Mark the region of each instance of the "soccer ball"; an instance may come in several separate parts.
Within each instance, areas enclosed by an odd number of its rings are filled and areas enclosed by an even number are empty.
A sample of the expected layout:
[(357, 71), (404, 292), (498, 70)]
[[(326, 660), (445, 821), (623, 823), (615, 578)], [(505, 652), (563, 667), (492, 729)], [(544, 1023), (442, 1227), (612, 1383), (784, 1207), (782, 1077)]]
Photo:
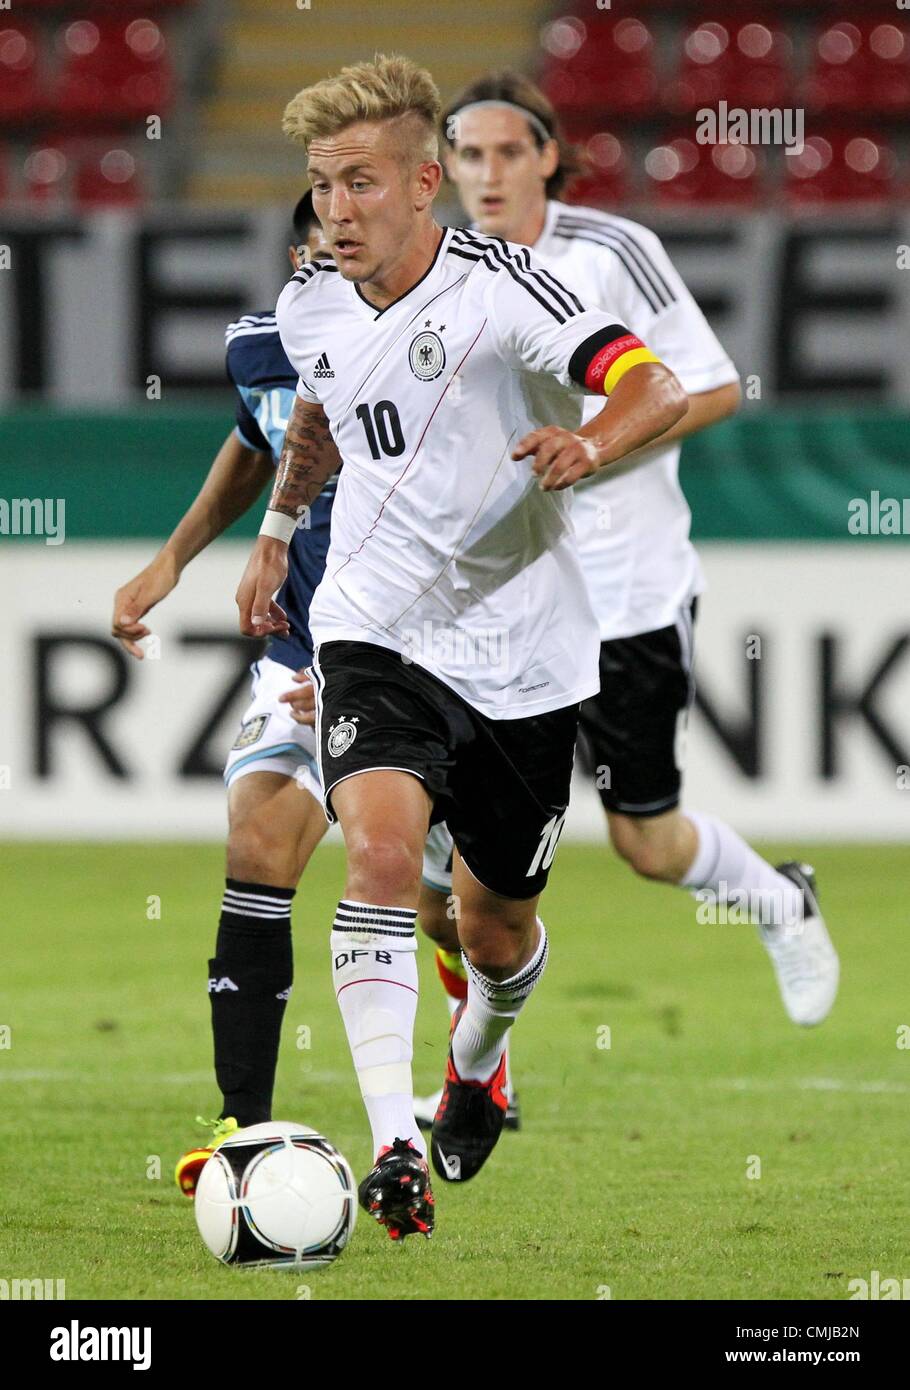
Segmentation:
[(219, 1145), (202, 1169), (195, 1194), (195, 1216), (200, 1235), (211, 1253), (225, 1264), (310, 1269), (331, 1263), (346, 1246), (355, 1225), (357, 1206), (354, 1177), (347, 1161), (324, 1136), (309, 1127), (285, 1122), (268, 1122), (240, 1129)]

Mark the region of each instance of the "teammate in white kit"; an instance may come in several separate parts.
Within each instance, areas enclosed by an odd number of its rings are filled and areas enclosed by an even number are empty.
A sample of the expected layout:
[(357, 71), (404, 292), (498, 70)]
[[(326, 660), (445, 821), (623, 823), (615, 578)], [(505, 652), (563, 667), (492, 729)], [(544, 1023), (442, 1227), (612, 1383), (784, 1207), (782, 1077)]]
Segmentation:
[[(436, 225), (431, 209), (442, 175), (437, 156), (438, 94), (430, 76), (405, 59), (377, 57), (300, 92), (287, 109), (284, 129), (306, 148), (315, 206), (335, 262), (305, 266), (284, 290), (276, 310), (283, 346), (301, 378), (269, 510), (237, 595), (242, 630), (252, 635), (283, 630), (285, 618), (273, 597), (285, 578), (287, 546), (299, 516), (342, 460), (326, 572), (311, 605), (320, 764), (327, 816), (340, 819), (347, 847), (347, 883), (331, 936), (335, 985), (377, 1151), (377, 1163), (361, 1184), (361, 1202), (396, 1238), (433, 1229), (433, 1207), (423, 1143), (414, 1115), (410, 1065), (417, 992), (414, 931), (424, 841), (430, 822), (445, 819), (455, 841), (453, 888), (460, 901), (459, 931), (469, 970), (468, 998), (455, 1015), (444, 1092), (432, 1135), (433, 1166), (445, 1180), (467, 1180), (482, 1167), (502, 1130), (504, 1038), (545, 968), (548, 938), (536, 913), (567, 807), (579, 703), (598, 690), (598, 629), (585, 589), (563, 490), (669, 430), (686, 411), (685, 394), (673, 375), (612, 311), (591, 309), (522, 247)], [(581, 429), (580, 389), (610, 398)]]
[[(790, 863), (775, 869), (752, 850), (730, 826), (707, 814), (678, 809), (685, 724), (693, 693), (691, 663), (693, 618), (704, 578), (689, 536), (690, 512), (678, 480), (680, 440), (733, 413), (739, 402), (738, 374), (653, 232), (626, 219), (555, 200), (565, 174), (552, 106), (534, 84), (520, 74), (505, 72), (482, 77), (454, 99), (442, 119), (448, 170), (466, 210), (481, 231), (532, 246), (536, 258), (590, 302), (607, 305), (672, 368), (689, 394), (689, 411), (657, 444), (575, 488), (573, 517), (587, 586), (597, 616), (601, 643), (601, 692), (582, 704), (580, 729), (599, 786), (614, 847), (644, 877), (725, 895), (746, 892), (757, 908), (753, 918), (771, 957), (787, 1013), (796, 1024), (814, 1025), (827, 1017), (838, 990), (838, 961), (816, 902), (814, 876), (808, 866)], [(437, 891), (436, 905), (422, 909), (423, 922), (442, 946), (455, 950), (455, 937), (445, 911), (445, 832), (427, 847), (426, 884)]]

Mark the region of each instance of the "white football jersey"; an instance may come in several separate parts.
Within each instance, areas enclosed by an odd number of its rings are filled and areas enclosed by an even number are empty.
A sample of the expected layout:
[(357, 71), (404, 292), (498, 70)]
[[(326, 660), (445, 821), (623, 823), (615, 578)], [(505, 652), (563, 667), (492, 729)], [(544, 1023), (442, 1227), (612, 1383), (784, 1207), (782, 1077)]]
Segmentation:
[(343, 463), (334, 506), (326, 572), (310, 606), (310, 627), (317, 644), (335, 640), (367, 641), (396, 651), (431, 672), (487, 717), (505, 719), (535, 715), (580, 701), (598, 690), (598, 625), (588, 598), (572, 527), (568, 492), (541, 492), (528, 460), (512, 461), (511, 450), (526, 433), (547, 423), (578, 429), (588, 348), (628, 333), (615, 313), (589, 309), (524, 248), (467, 230), (446, 229), (432, 264), (418, 283), (387, 308), (377, 311), (330, 261), (313, 262), (294, 275), (279, 299), (276, 314), (283, 347), (300, 377), (298, 395), (323, 405)]
[[(691, 514), (678, 478), (680, 444), (650, 450), (645, 462), (612, 466), (574, 488), (573, 518), (589, 594), (598, 618), (601, 640), (635, 635), (675, 624), (680, 609), (705, 587), (701, 567), (689, 538)], [(627, 219), (550, 200), (542, 234), (533, 247), (534, 254), (558, 276), (574, 286), (586, 303), (606, 306), (674, 372), (688, 394), (704, 392), (738, 380), (738, 373), (653, 231)], [(585, 419), (595, 412), (592, 403), (585, 400)]]

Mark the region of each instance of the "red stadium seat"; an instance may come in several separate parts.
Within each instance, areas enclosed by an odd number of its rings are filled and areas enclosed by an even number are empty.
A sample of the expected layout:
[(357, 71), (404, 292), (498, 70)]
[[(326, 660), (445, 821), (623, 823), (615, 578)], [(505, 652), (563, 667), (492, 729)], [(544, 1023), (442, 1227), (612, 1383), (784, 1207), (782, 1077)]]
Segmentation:
[(10, 153), (7, 148), (0, 146), (0, 204), (6, 201), (10, 194), (11, 182), (11, 164)]
[(703, 205), (752, 207), (758, 202), (761, 191), (761, 166), (757, 152), (748, 145), (732, 143), (701, 145), (687, 137), (678, 137), (653, 148), (645, 158), (645, 169), (650, 193), (657, 201)]
[(542, 43), (547, 56), (541, 78), (541, 85), (557, 109), (569, 112), (588, 111), (628, 115), (650, 115), (657, 97), (657, 78), (653, 58), (654, 41), (650, 29), (637, 18), (583, 20), (570, 16), (555, 20), (543, 28)]
[(5, 125), (28, 122), (42, 115), (46, 106), (39, 66), (39, 47), (35, 34), (30, 27), (21, 23), (6, 23), (0, 11), (0, 121)]
[(791, 64), (793, 44), (779, 24), (734, 17), (724, 21), (707, 20), (692, 26), (685, 35), (682, 61), (678, 73), (666, 89), (665, 104), (672, 112), (687, 113), (726, 101), (729, 107), (760, 108), (787, 106), (792, 90)]
[(127, 149), (117, 148), (84, 155), (78, 164), (75, 180), (75, 195), (77, 203), (82, 207), (134, 206), (142, 201), (143, 191), (134, 156)]
[(68, 196), (72, 162), (65, 147), (56, 142), (45, 142), (32, 149), (26, 158), (23, 169), (24, 191), (25, 197), (33, 203), (44, 204), (60, 201)]
[(621, 205), (630, 195), (629, 156), (621, 141), (610, 132), (600, 131), (589, 136), (583, 143), (584, 169), (568, 186), (566, 202), (607, 207)]
[(127, 114), (139, 117), (152, 113), (161, 114), (172, 105), (174, 94), (174, 79), (163, 33), (155, 22), (146, 18), (138, 18), (124, 26), (123, 38), (128, 56), (127, 65), (119, 91), (120, 96)]
[(849, 202), (881, 202), (891, 199), (896, 192), (894, 154), (888, 144), (877, 135), (831, 132), (826, 135), (814, 135), (807, 137), (803, 153), (786, 157), (787, 177), (784, 193), (791, 205), (802, 206)]
[(112, 30), (101, 27), (92, 20), (81, 19), (69, 24), (58, 33), (58, 46), (61, 51), (61, 64), (53, 94), (53, 104), (58, 115), (77, 121), (93, 120), (105, 113), (105, 99), (112, 82), (112, 72), (117, 69)]
[(57, 114), (68, 119), (94, 122), (138, 119), (148, 114), (163, 114), (173, 101), (173, 76), (163, 34), (155, 22), (147, 18), (113, 22), (102, 18), (98, 20), (77, 20), (65, 26), (58, 36), (63, 58), (54, 93), (54, 106)]
[(803, 97), (811, 110), (838, 113), (869, 112), (879, 114), (910, 113), (910, 27), (890, 21), (865, 20), (859, 24), (846, 19), (824, 27), (816, 39), (814, 65), (805, 83)]

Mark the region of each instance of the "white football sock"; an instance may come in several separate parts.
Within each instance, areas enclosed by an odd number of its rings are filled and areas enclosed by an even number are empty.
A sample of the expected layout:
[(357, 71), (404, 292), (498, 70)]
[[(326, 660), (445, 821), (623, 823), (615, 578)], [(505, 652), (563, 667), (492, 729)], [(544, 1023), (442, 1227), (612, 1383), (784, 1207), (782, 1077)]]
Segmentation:
[[(514, 1094), (514, 1088), (511, 1082), (511, 1056), (507, 1036), (506, 1041), (506, 1096), (510, 1105)], [(461, 999), (455, 997), (446, 990), (446, 1005), (449, 1010), (449, 1017), (451, 1017), (461, 1003)]]
[(715, 895), (718, 903), (733, 903), (742, 908), (742, 920), (750, 920), (762, 927), (792, 926), (803, 918), (803, 897), (798, 887), (763, 859), (727, 824), (712, 816), (687, 810), (686, 815), (698, 834), (698, 847), (695, 858), (681, 884), (695, 893), (706, 889)]
[(418, 999), (417, 946), (415, 934), (416, 911), (341, 900), (337, 910), (331, 940), (335, 989), (373, 1136), (375, 1153), (398, 1137), (410, 1141), (424, 1157), (427, 1149), (413, 1114), (413, 1088), (412, 1079), (413, 1033)]
[(505, 1046), (508, 1032), (543, 973), (548, 958), (548, 940), (544, 925), (538, 917), (537, 922), (540, 933), (537, 947), (529, 962), (514, 976), (502, 982), (492, 981), (475, 968), (465, 956), (468, 978), (468, 990), (466, 1006), (452, 1038), (453, 1059), (456, 1071), (462, 1080), (488, 1081), (497, 1068)]

